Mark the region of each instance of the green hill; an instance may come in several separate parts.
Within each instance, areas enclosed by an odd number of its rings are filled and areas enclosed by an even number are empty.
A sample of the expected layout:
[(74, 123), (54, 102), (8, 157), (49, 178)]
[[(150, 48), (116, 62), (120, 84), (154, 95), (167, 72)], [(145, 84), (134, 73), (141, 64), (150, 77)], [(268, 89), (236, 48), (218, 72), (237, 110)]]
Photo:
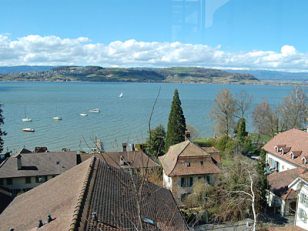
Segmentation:
[(251, 83), (260, 81), (251, 74), (239, 73), (233, 73), (216, 69), (188, 67), (155, 68), (105, 68), (97, 66), (61, 66), (59, 67), (55, 67), (49, 70), (42, 71), (20, 72), (15, 72), (3, 74), (0, 75), (1, 80), (8, 81), (8, 80), (21, 81), (85, 81), (108, 82), (172, 82), (195, 83)]

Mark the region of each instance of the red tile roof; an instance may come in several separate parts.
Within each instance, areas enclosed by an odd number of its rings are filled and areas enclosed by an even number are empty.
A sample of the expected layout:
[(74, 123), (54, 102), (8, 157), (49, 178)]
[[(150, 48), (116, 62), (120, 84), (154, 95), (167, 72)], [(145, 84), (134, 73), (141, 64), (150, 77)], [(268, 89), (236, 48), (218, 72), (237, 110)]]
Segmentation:
[(18, 154), (21, 158), (21, 168), (19, 171), (17, 168), (17, 160), (16, 155), (8, 158), (0, 164), (0, 178), (12, 178), (16, 177), (37, 176), (52, 175), (56, 175), (60, 174), (69, 169), (73, 167), (77, 164), (77, 152), (47, 152), (45, 153), (32, 153)]
[(267, 176), (268, 183), (270, 187), (270, 190), (276, 195), (280, 197), (281, 197), (285, 196), (288, 192), (288, 185), (291, 183), (298, 177), (303, 173), (306, 171), (306, 170), (300, 167), (297, 168), (288, 170), (280, 172), (275, 172)]
[[(154, 161), (147, 155), (142, 151), (127, 151), (125, 152), (109, 152), (98, 154), (81, 154), (82, 161), (83, 161), (94, 156), (95, 156), (102, 159), (108, 164), (113, 167), (118, 168), (127, 166), (125, 167), (136, 168), (148, 168), (159, 167), (159, 164)], [(123, 165), (122, 167), (121, 163), (122, 161)], [(120, 160), (122, 159), (123, 161)]]
[[(107, 165), (102, 159), (93, 157), (62, 174), (31, 190), (15, 198), (9, 206), (0, 216), (0, 230), (8, 230), (13, 227), (16, 230), (36, 230), (39, 219), (43, 219), (44, 225), (38, 230), (107, 230), (111, 231), (120, 230), (131, 230), (138, 229), (138, 224), (136, 221), (138, 212), (136, 199), (137, 197), (133, 187), (140, 189), (141, 195), (139, 202), (143, 226), (145, 230), (179, 231), (188, 230), (186, 224), (179, 211), (170, 191), (150, 183), (146, 182), (140, 188), (140, 179), (131, 176), (124, 171)], [(46, 224), (48, 214), (56, 219), (51, 222)], [(144, 218), (149, 218), (155, 222), (155, 225), (148, 224)]]
[(218, 167), (215, 163), (217, 158), (219, 160), (217, 153), (213, 153), (215, 160), (210, 153), (188, 140), (172, 146), (171, 146), (166, 154), (160, 157), (159, 158), (164, 170), (165, 174), (169, 176), (193, 175), (214, 174), (220, 173), (220, 169)]
[(301, 167), (308, 168), (308, 162), (304, 165), (302, 158), (308, 156), (308, 133), (297, 129), (290, 129), (290, 130), (280, 133), (271, 139), (268, 143), (264, 145), (263, 149), (268, 152), (284, 160), (294, 164)]

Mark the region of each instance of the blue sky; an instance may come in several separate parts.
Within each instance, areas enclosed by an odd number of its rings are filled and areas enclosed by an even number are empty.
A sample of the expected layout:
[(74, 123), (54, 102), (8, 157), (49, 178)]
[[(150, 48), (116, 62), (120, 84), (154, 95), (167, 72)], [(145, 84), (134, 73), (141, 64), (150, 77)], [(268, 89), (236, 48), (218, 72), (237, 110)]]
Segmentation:
[[(260, 61), (259, 53), (251, 55), (259, 59), (243, 65), (244, 68), (287, 69), (302, 70), (307, 68), (306, 58), (308, 50), (307, 44), (308, 32), (307, 28), (308, 18), (308, 0), (180, 0), (66, 0), (1, 0), (0, 29), (0, 35), (2, 35), (2, 54), (7, 55), (12, 46), (23, 39), (29, 42), (28, 35), (40, 36), (31, 39), (32, 45), (38, 42), (42, 46), (55, 37), (61, 39), (76, 39), (82, 37), (88, 39), (77, 42), (84, 49), (84, 45), (100, 45), (101, 49), (109, 49), (109, 45), (116, 41), (121, 41), (123, 45), (127, 41), (139, 42), (138, 49), (142, 48), (141, 42), (151, 44), (155, 41), (158, 51), (166, 43), (173, 44), (176, 40), (182, 44), (202, 45), (206, 48), (224, 52), (225, 60), (209, 62), (210, 66), (240, 68), (240, 62), (236, 63), (231, 62), (234, 54), (237, 59), (242, 55), (257, 51), (262, 51), (262, 58), (266, 55), (265, 60)], [(8, 57), (0, 59), (0, 65), (20, 64), (68, 64), (68, 61), (42, 58), (41, 63), (42, 51), (38, 54), (28, 49), (29, 43), (24, 53), (20, 54), (14, 62), (10, 61)], [(183, 58), (177, 62), (170, 57), (166, 59), (160, 55), (160, 62), (152, 61), (158, 57), (148, 56), (149, 65), (193, 65), (194, 58), (188, 61)], [(280, 65), (281, 58), (272, 55), (282, 54), (281, 50), (284, 46), (288, 46), (292, 60), (296, 59), (295, 65)], [(121, 63), (111, 62), (107, 65), (122, 66), (146, 65), (146, 63), (135, 62)], [(76, 64), (89, 64), (90, 60), (75, 60)], [(262, 64), (269, 58), (273, 64), (268, 66)], [(31, 59), (24, 57), (27, 51), (32, 53)], [(199, 59), (195, 64), (205, 66), (206, 62), (202, 63)], [(214, 59), (221, 54), (214, 54)], [(136, 55), (139, 61), (140, 54)], [(180, 44), (177, 49), (181, 51)], [(105, 52), (100, 54), (105, 57)], [(155, 49), (151, 45), (151, 51)], [(286, 62), (290, 62), (289, 56)]]

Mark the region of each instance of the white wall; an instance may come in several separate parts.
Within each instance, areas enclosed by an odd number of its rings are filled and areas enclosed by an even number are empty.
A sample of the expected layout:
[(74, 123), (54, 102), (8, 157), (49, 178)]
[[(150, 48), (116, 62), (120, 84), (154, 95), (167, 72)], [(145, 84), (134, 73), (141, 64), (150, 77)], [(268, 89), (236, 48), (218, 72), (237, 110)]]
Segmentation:
[[(36, 183), (36, 177), (32, 176), (34, 177), (31, 177), (31, 183), (26, 183), (26, 178), (24, 177), (12, 178), (12, 184), (10, 185), (7, 184), (7, 180), (5, 179), (3, 179), (3, 184), (1, 185), (13, 191), (16, 190), (28, 190), (37, 186), (45, 182), (45, 178), (44, 176), (42, 182)], [(51, 176), (47, 176), (47, 180), (51, 179), (53, 177)]]
[[(297, 226), (306, 230), (308, 230), (308, 205), (306, 204), (301, 203), (300, 196), (304, 194), (305, 195), (306, 195), (308, 199), (308, 183), (301, 188), (301, 189), (299, 193), (298, 203), (297, 205), (296, 218), (295, 222), (296, 226)], [(304, 210), (306, 214), (307, 219), (304, 222), (299, 216), (299, 211), (300, 209)]]
[(163, 186), (168, 189), (172, 191), (172, 178), (166, 175), (164, 171), (163, 172)]
[[(278, 172), (284, 171), (286, 170), (293, 169), (297, 167), (298, 167), (298, 166), (278, 157), (270, 153), (267, 153), (266, 156), (266, 162), (270, 164), (271, 164), (270, 159), (274, 160), (275, 162), (279, 162), (279, 167)], [(271, 165), (270, 167), (272, 167)]]

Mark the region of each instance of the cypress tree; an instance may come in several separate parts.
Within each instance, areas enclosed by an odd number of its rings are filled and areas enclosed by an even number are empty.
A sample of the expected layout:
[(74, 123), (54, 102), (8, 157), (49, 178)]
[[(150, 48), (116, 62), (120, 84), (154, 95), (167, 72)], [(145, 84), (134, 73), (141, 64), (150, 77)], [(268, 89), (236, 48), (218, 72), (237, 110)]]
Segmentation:
[(169, 115), (167, 131), (165, 146), (165, 151), (167, 151), (170, 146), (181, 142), (185, 140), (185, 138), (186, 124), (185, 119), (181, 105), (181, 102), (179, 96), (178, 90), (176, 89), (174, 93), (173, 100), (171, 106), (171, 110)]
[(246, 123), (245, 118), (240, 118), (237, 124), (236, 131), (235, 129), (236, 136), (239, 141), (244, 141), (245, 137), (247, 137), (248, 133), (246, 130)]
[(0, 104), (0, 153), (2, 153), (3, 149), (4, 142), (2, 137), (6, 135), (6, 132), (2, 131), (1, 127), (4, 123), (4, 118), (2, 114), (2, 112), (3, 112), (1, 107), (3, 106)]

